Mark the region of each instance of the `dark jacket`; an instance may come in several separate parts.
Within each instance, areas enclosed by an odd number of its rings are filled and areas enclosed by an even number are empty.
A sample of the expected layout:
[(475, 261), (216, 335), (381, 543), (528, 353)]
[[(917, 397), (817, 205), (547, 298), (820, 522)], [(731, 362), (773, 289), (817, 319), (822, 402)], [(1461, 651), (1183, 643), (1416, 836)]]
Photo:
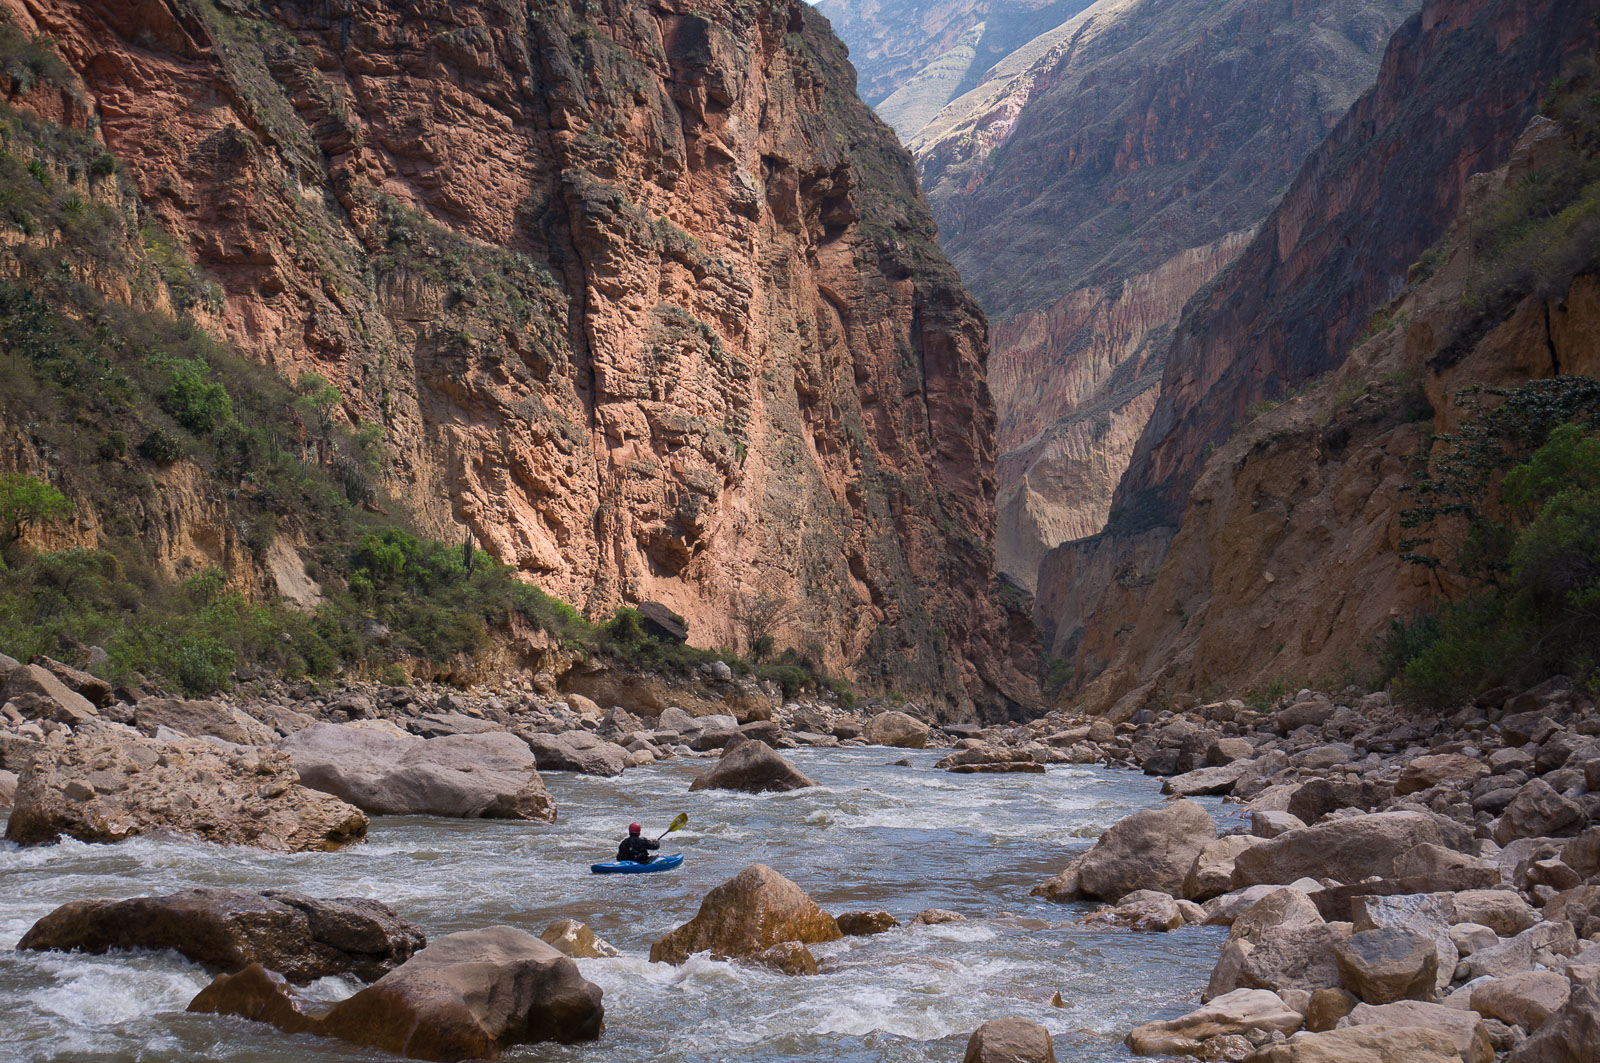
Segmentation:
[(660, 849), (660, 842), (641, 837), (631, 835), (619, 844), (617, 861), (630, 861), (643, 864), (651, 861), (650, 851)]

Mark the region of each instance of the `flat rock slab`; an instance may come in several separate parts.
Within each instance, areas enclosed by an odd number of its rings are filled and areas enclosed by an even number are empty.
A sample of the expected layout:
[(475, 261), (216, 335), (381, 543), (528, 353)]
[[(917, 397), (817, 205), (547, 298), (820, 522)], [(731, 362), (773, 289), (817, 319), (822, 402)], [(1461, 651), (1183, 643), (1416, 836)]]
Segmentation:
[(213, 971), (232, 972), (257, 962), (299, 985), (332, 975), (352, 974), (366, 981), (376, 980), (408, 959), (427, 942), (421, 930), (378, 901), (358, 898), (315, 898), (288, 892), (198, 888), (167, 895), (114, 900), (77, 900), (61, 906), (36, 922), (16, 946), (19, 950), (104, 953), (112, 949), (172, 950)]
[(288, 736), (280, 742), (306, 785), (333, 794), (372, 814), (389, 815), (421, 814), (466, 818), (520, 819), (547, 822), (555, 820), (556, 808), (538, 773), (534, 755), (523, 740), (500, 731), (477, 734), (454, 734), (431, 739), (391, 735), (360, 726), (319, 723)]

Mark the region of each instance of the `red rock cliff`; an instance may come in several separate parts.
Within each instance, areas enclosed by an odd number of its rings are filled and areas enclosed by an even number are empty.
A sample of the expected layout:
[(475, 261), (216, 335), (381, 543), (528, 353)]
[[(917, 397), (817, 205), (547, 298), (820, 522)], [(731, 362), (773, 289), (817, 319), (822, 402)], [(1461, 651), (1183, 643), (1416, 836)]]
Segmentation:
[(745, 649), (765, 634), (872, 690), (896, 688), (957, 711), (1002, 715), (1030, 702), (1030, 626), (998, 590), (993, 571), (993, 411), (984, 381), (985, 321), (938, 250), (907, 156), (853, 94), (853, 74), (824, 21), (801, 2), (518, 2), (154, 0), (147, 3), (5, 0), (15, 20), (48, 34), (88, 87), (93, 118), (150, 209), (220, 288), (217, 329), (291, 378), (316, 371), (342, 390), (341, 418), (382, 430), (391, 484), (436, 534), (459, 536), (463, 524), (491, 551), (597, 616), (626, 601), (661, 600), (689, 618), (693, 642)]

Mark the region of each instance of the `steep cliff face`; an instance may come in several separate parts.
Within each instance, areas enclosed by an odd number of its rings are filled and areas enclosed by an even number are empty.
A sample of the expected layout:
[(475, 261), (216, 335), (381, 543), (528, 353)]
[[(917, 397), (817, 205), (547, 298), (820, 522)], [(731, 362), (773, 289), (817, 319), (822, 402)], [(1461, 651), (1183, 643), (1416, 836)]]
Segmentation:
[[(1041, 565), (1039, 613), (1054, 653), (1073, 659), (1090, 707), (1131, 712), (1153, 695), (1240, 689), (1270, 678), (1337, 679), (1365, 666), (1377, 631), (1448, 589), (1399, 559), (1401, 488), (1426, 433), (1410, 420), (1433, 405), (1439, 431), (1455, 424), (1454, 391), (1472, 382), (1502, 383), (1596, 368), (1582, 325), (1558, 335), (1557, 324), (1588, 314), (1590, 281), (1578, 281), (1566, 300), (1535, 299), (1463, 356), (1439, 357), (1460, 333), (1464, 305), (1476, 300), (1470, 213), (1461, 213), (1471, 173), (1503, 164), (1554, 78), (1595, 46), (1593, 6), (1488, 1), (1469, 4), (1430, 4), (1395, 37), (1377, 84), (1311, 158), (1260, 234), (1223, 277), (1190, 305), (1174, 339), (1158, 404), (1118, 493), (1106, 533), (1057, 548)], [(1448, 266), (1426, 283), (1406, 288), (1408, 268), (1459, 217)], [(1287, 390), (1305, 386), (1313, 389), (1264, 414)], [(1478, 186), (1504, 184), (1505, 171)], [(1362, 329), (1378, 336), (1358, 347)]]
[(999, 567), (1032, 589), (1042, 553), (1058, 543), (1100, 531), (1110, 510), (1111, 496), (1153, 405), (1171, 328), (1186, 302), (1236, 256), (1302, 161), (1373, 77), (1384, 42), (1417, 0), (1350, 0), (1150, 3), (1145, 0), (1102, 0), (1014, 51), (911, 138), (944, 244), (995, 322), (990, 374), (1000, 418)]
[[(1090, 5), (1091, 0), (915, 0), (887, 3), (882, 0), (822, 0), (816, 6), (851, 49), (851, 60), (860, 78), (860, 95), (876, 108), (903, 90), (902, 109), (914, 99), (925, 120), (951, 99), (973, 87), (992, 66), (1023, 45)], [(921, 126), (903, 128), (888, 114), (884, 115), (905, 137)]]
[(985, 322), (938, 249), (906, 155), (856, 98), (844, 50), (803, 3), (753, 5), (353, 2), (82, 4), (59, 0), (7, 0), (15, 21), (48, 34), (83, 80), (101, 137), (121, 159), (145, 207), (218, 288), (214, 328), (294, 381), (317, 372), (343, 393), (329, 416), (382, 431), (391, 486), (444, 538), (468, 528), (487, 549), (597, 616), (626, 601), (661, 600), (688, 618), (694, 642), (745, 649), (765, 635), (872, 689), (894, 687), (957, 710), (1002, 715), (1029, 702), (1027, 621), (999, 598), (988, 543), (993, 527), (993, 411), (984, 381)]

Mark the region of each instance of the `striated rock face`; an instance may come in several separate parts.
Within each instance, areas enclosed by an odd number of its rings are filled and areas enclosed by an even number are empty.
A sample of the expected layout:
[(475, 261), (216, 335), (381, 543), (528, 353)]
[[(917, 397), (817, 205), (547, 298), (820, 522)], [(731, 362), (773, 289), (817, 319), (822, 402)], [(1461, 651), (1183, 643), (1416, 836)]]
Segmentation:
[(985, 322), (938, 249), (906, 155), (856, 98), (844, 50), (805, 3), (775, 0), (734, 8), (678, 2), (483, 1), (439, 7), (410, 0), (364, 0), (344, 10), (299, 0), (249, 7), (174, 0), (142, 5), (5, 0), (19, 24), (48, 33), (83, 80), (102, 133), (151, 212), (222, 291), (214, 327), (291, 378), (319, 372), (344, 395), (332, 418), (382, 429), (390, 487), (416, 505), (427, 530), (458, 539), (463, 525), (489, 550), (595, 616), (626, 602), (657, 601), (686, 618), (693, 642), (746, 649), (764, 634), (871, 690), (893, 684), (957, 711), (1003, 716), (1031, 703), (1028, 618), (998, 598), (989, 545), (993, 529), (993, 411), (984, 381)]
[[(1245, 2), (1104, 0), (1042, 32), (991, 67), (910, 138), (946, 249), (995, 321), (990, 375), (1000, 419), (998, 567), (1031, 590), (1042, 553), (1059, 543), (1099, 532), (1110, 516), (1111, 495), (1154, 408), (1170, 334), (1185, 303), (1232, 261), (1300, 164), (1372, 79), (1385, 40), (1419, 0), (1340, 0)], [(906, 86), (878, 106), (904, 136)], [(850, 23), (844, 35), (860, 51)]]

